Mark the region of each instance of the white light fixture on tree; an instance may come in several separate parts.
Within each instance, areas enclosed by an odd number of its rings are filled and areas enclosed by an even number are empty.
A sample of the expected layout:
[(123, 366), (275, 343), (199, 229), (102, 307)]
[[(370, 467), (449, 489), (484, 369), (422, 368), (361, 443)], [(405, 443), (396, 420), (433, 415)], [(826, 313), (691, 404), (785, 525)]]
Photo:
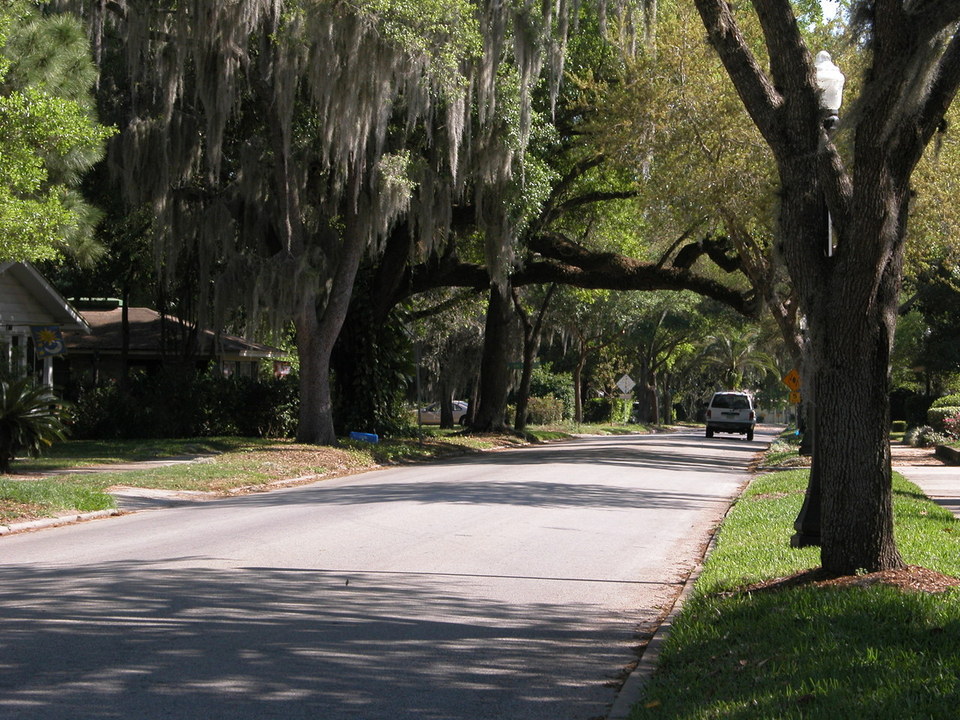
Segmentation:
[(842, 102), (842, 94), (845, 81), (845, 77), (837, 65), (833, 62), (829, 53), (821, 50), (817, 55), (815, 60), (816, 84), (821, 92), (820, 101), (821, 108), (828, 114), (828, 118), (837, 118)]
[[(820, 106), (824, 114), (823, 125), (829, 133), (838, 123), (845, 77), (838, 67), (833, 61), (829, 53), (821, 50), (817, 55), (815, 61), (816, 83), (820, 93)], [(832, 219), (828, 210), (827, 257), (833, 257), (834, 246)]]

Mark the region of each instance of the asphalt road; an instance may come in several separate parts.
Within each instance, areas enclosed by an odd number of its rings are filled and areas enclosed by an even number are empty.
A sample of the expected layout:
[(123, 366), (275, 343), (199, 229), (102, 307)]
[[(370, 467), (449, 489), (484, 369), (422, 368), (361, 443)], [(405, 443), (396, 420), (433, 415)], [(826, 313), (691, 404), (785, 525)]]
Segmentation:
[(745, 468), (770, 435), (749, 443), (738, 436), (707, 438), (688, 432), (671, 435), (608, 437), (485, 454), (481, 457), (378, 471), (287, 490), (137, 513), (49, 530), (0, 538), (0, 718), (151, 718), (370, 720), (586, 720), (605, 717), (616, 695), (615, 679), (635, 657), (638, 634), (649, 633), (676, 595), (715, 526), (746, 479)]

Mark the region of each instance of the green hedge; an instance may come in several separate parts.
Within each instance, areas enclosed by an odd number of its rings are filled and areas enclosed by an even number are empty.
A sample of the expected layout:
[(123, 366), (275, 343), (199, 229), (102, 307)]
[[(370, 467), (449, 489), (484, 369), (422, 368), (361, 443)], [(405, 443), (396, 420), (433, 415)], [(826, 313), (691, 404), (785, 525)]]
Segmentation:
[(930, 407), (934, 409), (960, 407), (960, 394), (953, 394), (945, 396), (939, 398), (932, 403)]
[(527, 418), (529, 423), (540, 425), (556, 424), (562, 422), (564, 415), (564, 404), (563, 400), (550, 396), (545, 397), (532, 397), (528, 399)]
[(960, 415), (960, 406), (948, 406), (946, 407), (931, 407), (927, 412), (927, 424), (940, 432), (944, 431), (944, 420), (953, 416)]
[(551, 397), (560, 401), (562, 409), (563, 417), (568, 419), (573, 417), (575, 403), (573, 382), (571, 373), (553, 373), (550, 363), (545, 363), (541, 366), (533, 368), (531, 379), (530, 394), (531, 398), (536, 397), (544, 398)]
[(616, 398), (590, 398), (584, 405), (583, 414), (583, 422), (588, 423), (603, 423), (607, 422), (620, 423), (626, 423), (629, 419), (630, 411), (633, 401)]
[(252, 437), (287, 437), (295, 433), (299, 403), (299, 386), (296, 378), (257, 380), (249, 378), (221, 378), (202, 373), (191, 375), (180, 372), (164, 372), (156, 374), (141, 374), (130, 377), (126, 393), (121, 393), (118, 385), (110, 384), (82, 392), (74, 406), (73, 438), (88, 439), (195, 437), (233, 435)]

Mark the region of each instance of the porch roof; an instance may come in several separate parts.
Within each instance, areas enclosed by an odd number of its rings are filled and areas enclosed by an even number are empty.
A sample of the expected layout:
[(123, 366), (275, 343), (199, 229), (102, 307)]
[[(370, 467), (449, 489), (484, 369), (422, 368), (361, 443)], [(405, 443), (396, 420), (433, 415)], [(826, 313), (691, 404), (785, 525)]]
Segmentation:
[(30, 263), (10, 261), (0, 263), (0, 326), (25, 328), (31, 326), (57, 325), (66, 330), (89, 332), (91, 328), (84, 319)]

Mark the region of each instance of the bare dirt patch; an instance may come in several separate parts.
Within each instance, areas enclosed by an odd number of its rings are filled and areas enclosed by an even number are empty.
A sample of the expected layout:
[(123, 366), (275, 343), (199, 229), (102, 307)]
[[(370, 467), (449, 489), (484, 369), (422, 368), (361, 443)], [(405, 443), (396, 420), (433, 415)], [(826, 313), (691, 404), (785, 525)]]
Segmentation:
[(0, 500), (0, 524), (5, 524), (11, 522), (23, 522), (48, 517), (49, 513), (42, 506), (28, 503), (22, 503), (11, 500)]

